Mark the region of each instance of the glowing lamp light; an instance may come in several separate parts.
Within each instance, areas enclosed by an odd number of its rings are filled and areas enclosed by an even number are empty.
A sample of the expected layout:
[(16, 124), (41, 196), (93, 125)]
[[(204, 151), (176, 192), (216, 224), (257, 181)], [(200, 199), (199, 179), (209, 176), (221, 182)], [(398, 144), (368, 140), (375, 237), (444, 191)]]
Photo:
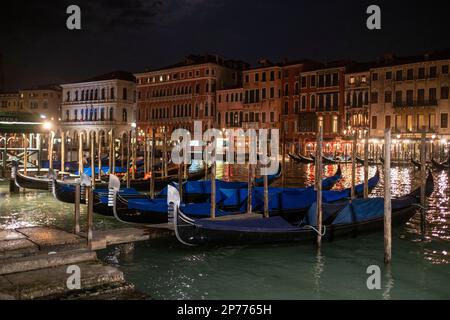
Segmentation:
[(52, 123), (47, 121), (45, 122), (44, 122), (43, 126), (45, 130), (51, 130), (52, 128)]
[(400, 139), (401, 137), (401, 135), (399, 133), (397, 136), (397, 139)]
[(131, 125), (132, 128), (136, 128), (137, 126), (138, 125), (134, 122), (132, 122)]
[(436, 135), (433, 134), (431, 138), (434, 140), (435, 138), (436, 140)]
[(447, 140), (444, 138), (442, 139), (441, 140), (441, 144), (447, 144)]
[(43, 114), (41, 114), (40, 117), (42, 119), (46, 119), (46, 116)]

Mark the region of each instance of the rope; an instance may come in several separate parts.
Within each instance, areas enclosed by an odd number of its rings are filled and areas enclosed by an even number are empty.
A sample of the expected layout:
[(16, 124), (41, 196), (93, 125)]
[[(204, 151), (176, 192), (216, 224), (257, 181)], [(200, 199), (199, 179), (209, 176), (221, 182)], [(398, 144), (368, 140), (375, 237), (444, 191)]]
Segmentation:
[(326, 234), (326, 226), (323, 226), (323, 233), (320, 233), (318, 229), (310, 225), (308, 225), (306, 226), (310, 228), (314, 231), (319, 235), (322, 237)]

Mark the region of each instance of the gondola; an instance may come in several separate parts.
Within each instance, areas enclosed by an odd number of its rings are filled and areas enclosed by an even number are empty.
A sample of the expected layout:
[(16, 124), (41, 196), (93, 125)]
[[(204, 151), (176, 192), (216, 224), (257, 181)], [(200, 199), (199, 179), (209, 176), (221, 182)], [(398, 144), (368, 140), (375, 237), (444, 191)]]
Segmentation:
[(25, 175), (19, 171), (17, 164), (12, 168), (11, 176), (15, 179), (15, 183), (18, 187), (26, 189), (41, 190), (49, 191), (51, 186), (51, 181), (52, 180), (47, 177), (34, 177)]
[(413, 158), (411, 158), (411, 162), (416, 168), (420, 170), (422, 166), (421, 163)]
[(301, 162), (300, 158), (296, 155), (289, 152), (288, 154), (289, 158), (293, 160), (294, 162), (301, 163)]
[[(172, 188), (169, 193), (170, 221), (173, 221), (176, 237), (183, 244), (191, 246), (202, 245), (228, 245), (232, 244), (241, 245), (272, 243), (298, 242), (313, 241), (317, 236), (316, 211), (314, 203), (304, 218), (295, 222), (290, 222), (281, 216), (274, 216), (267, 218), (251, 215), (222, 219), (194, 219), (185, 214), (176, 189)], [(322, 209), (323, 213), (323, 225), (322, 236), (324, 240), (332, 240), (339, 237), (354, 236), (361, 234), (382, 230), (384, 225), (384, 198), (370, 198), (368, 199), (357, 199), (336, 204), (324, 204)], [(392, 200), (392, 226), (394, 227), (402, 225), (411, 219), (414, 214), (419, 210), (420, 198), (416, 195), (420, 192), (420, 188), (400, 198)], [(434, 187), (433, 179), (430, 173), (426, 185), (426, 196), (431, 195)]]
[[(110, 184), (110, 196), (109, 203), (114, 203), (113, 213), (118, 220), (125, 223), (154, 224), (167, 223), (168, 219), (167, 214), (167, 198), (150, 200), (148, 199), (128, 199), (117, 192), (117, 187), (116, 177), (113, 177)], [(306, 188), (270, 188), (269, 192), (271, 199), (271, 214), (276, 215), (281, 214), (294, 217), (295, 216), (304, 215), (315, 198), (315, 192), (313, 187)], [(241, 213), (245, 208), (245, 204), (247, 200), (247, 189), (222, 189), (218, 188), (216, 195), (216, 216), (235, 215)], [(187, 203), (183, 197), (185, 213), (192, 217), (199, 218), (209, 217), (211, 208), (209, 198), (208, 201), (196, 203)], [(263, 201), (262, 196), (263, 192), (263, 188), (255, 188), (252, 193), (252, 204), (256, 212), (262, 212), (261, 208)], [(324, 191), (324, 201), (334, 201), (343, 199), (349, 196), (350, 192), (334, 191)], [(176, 186), (168, 185), (167, 190)], [(339, 169), (336, 175), (340, 176)]]
[[(357, 163), (361, 165), (364, 165), (365, 161), (365, 160), (357, 156), (355, 158)], [(371, 165), (377, 165), (376, 161), (372, 158), (369, 158), (368, 160), (368, 164)]]
[[(268, 175), (267, 177), (269, 186), (271, 184), (281, 177), (282, 173), (282, 168), (281, 164), (278, 164), (278, 168), (276, 173), (272, 175)], [(255, 186), (263, 186), (264, 184), (264, 177), (262, 177), (254, 179), (254, 182)]]
[(431, 161), (434, 168), (438, 170), (450, 170), (450, 165), (448, 161), (443, 162), (441, 163), (437, 161), (433, 158), (432, 157)]
[[(178, 174), (174, 175), (170, 175), (166, 177), (155, 177), (155, 190), (161, 190), (166, 187), (169, 183), (173, 182), (177, 182), (179, 179)], [(139, 191), (146, 191), (150, 190), (150, 179), (136, 179), (130, 181), (130, 187), (135, 189)], [(188, 174), (187, 180), (190, 181), (199, 180), (205, 177), (205, 170), (199, 170)], [(212, 172), (211, 171), (211, 166), (208, 167), (208, 173)]]
[[(327, 157), (323, 156), (322, 159), (322, 163), (325, 165), (336, 165), (340, 163), (340, 161)], [(311, 157), (315, 162), (316, 158), (316, 157), (312, 155), (311, 154)]]
[(295, 161), (295, 162), (305, 164), (312, 164), (314, 163), (314, 159), (310, 157), (306, 157), (300, 154), (294, 154), (288, 153), (289, 157)]

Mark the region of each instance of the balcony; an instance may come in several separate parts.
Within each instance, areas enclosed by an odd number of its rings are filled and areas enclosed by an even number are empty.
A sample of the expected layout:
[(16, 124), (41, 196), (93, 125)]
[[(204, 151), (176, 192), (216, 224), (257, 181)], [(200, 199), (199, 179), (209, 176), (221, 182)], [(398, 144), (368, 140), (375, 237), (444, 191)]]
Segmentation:
[(431, 99), (433, 100), (416, 100), (410, 101), (412, 100), (406, 101), (394, 101), (393, 105), (395, 108), (399, 108), (418, 107), (434, 107), (438, 106), (438, 101), (435, 99)]
[(96, 120), (88, 121), (71, 119), (67, 120), (67, 119), (60, 122), (64, 125), (98, 125), (96, 126), (105, 125), (115, 125), (123, 123), (115, 120)]

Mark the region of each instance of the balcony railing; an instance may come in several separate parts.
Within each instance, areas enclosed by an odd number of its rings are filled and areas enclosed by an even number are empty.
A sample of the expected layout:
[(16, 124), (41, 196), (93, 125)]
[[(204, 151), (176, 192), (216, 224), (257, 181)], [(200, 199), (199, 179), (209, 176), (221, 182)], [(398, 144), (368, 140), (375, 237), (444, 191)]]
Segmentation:
[(403, 101), (394, 101), (393, 105), (397, 108), (416, 107), (435, 106), (439, 105), (438, 104), (438, 101), (435, 99), (431, 99), (433, 100), (423, 100)]

